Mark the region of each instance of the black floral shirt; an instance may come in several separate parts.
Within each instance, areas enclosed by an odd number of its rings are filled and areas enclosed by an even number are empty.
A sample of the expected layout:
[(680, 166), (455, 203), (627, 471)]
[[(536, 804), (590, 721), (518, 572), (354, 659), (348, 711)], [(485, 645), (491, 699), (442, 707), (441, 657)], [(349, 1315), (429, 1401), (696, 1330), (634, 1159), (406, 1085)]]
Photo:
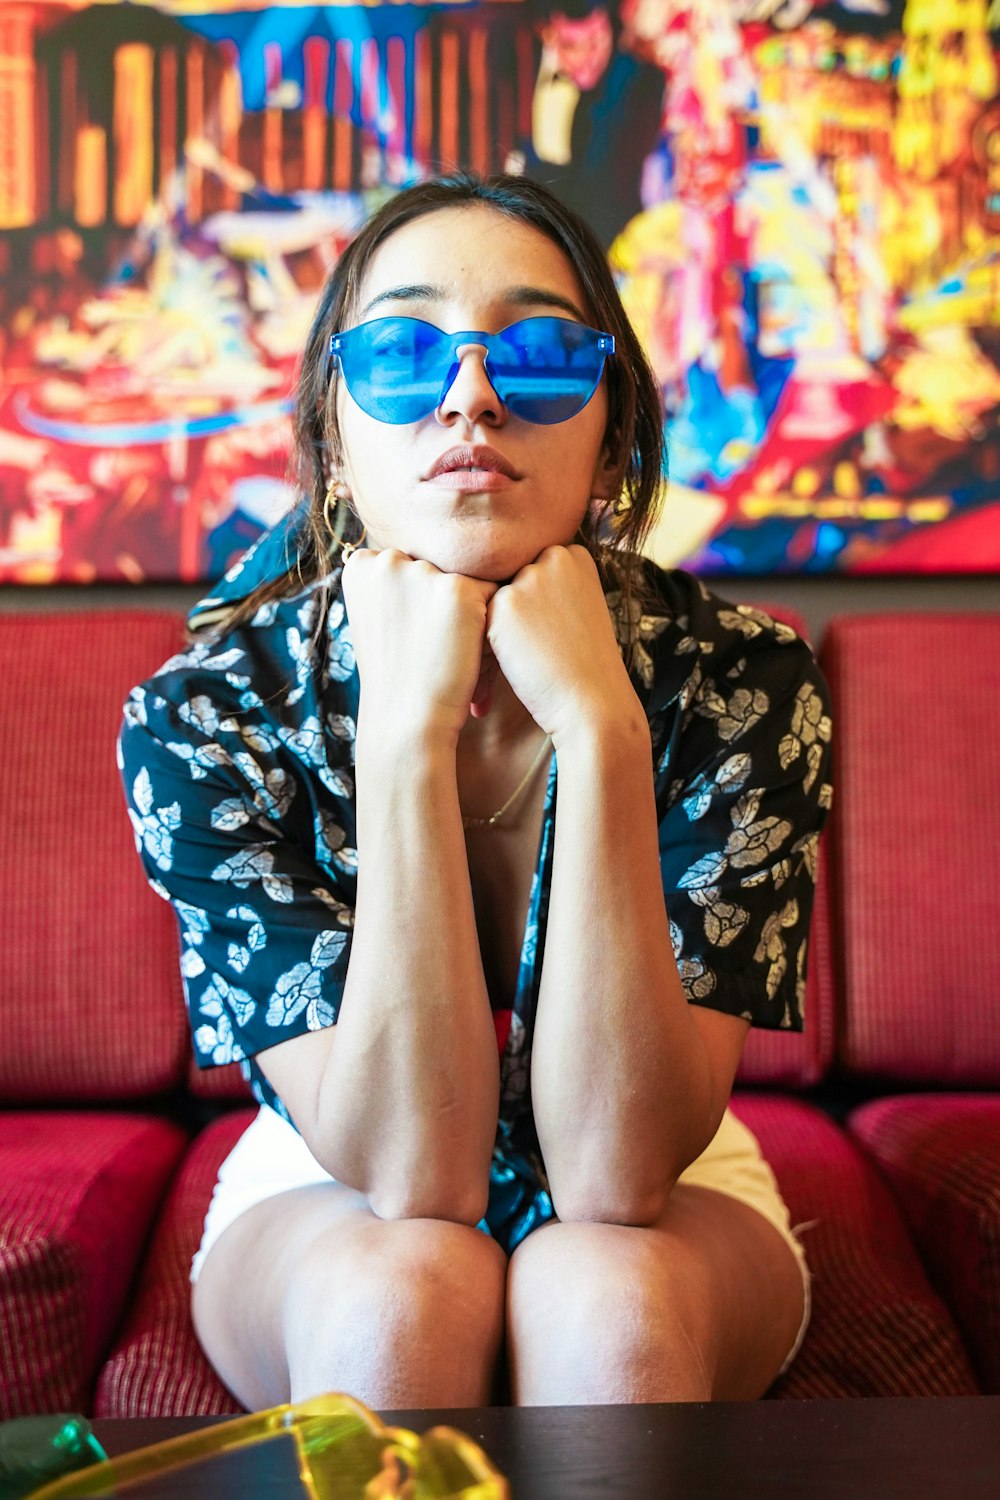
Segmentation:
[[(119, 760), (139, 855), (153, 890), (173, 905), (181, 928), (181, 967), (197, 1062), (203, 1068), (239, 1061), (257, 1099), (289, 1116), (259, 1067), (258, 1055), (280, 1041), (336, 1023), (350, 957), (357, 874), (353, 757), (359, 688), (348, 619), (335, 581), (261, 608), (251, 622), (214, 642), (198, 642), (167, 662), (127, 697)], [(651, 727), (663, 890), (680, 977), (689, 1000), (772, 1028), (802, 1029), (808, 934), (820, 831), (830, 804), (830, 718), (825, 685), (808, 648), (792, 630), (751, 607), (728, 605), (689, 573), (662, 570), (646, 564), (656, 607), (636, 618), (640, 645), (632, 680)], [(559, 766), (553, 756), (516, 989), (510, 1009), (494, 1014), (501, 1048), (501, 1101), (487, 1226), (509, 1249), (552, 1212), (530, 1106), (529, 1065), (551, 881)], [(275, 572), (294, 539), (290, 520), (251, 549), (191, 615), (195, 626)], [(609, 594), (611, 616), (623, 635), (621, 600)]]

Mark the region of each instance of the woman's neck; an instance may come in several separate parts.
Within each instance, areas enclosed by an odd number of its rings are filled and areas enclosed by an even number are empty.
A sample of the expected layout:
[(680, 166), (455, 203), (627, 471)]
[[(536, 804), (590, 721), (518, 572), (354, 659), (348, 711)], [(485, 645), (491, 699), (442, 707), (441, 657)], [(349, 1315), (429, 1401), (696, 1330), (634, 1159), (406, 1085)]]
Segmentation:
[(507, 755), (527, 739), (541, 738), (541, 734), (527, 710), (514, 693), (506, 679), (498, 672), (493, 686), (489, 711), (485, 716), (479, 718), (469, 717), (459, 736), (459, 752), (478, 758), (489, 759), (498, 754)]

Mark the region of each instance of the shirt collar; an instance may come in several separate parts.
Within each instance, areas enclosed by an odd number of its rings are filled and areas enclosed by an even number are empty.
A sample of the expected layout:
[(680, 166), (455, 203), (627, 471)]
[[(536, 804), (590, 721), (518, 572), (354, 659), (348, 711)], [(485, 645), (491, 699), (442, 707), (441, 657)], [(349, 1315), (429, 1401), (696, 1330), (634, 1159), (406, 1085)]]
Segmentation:
[(187, 617), (188, 628), (194, 632), (213, 626), (262, 584), (280, 578), (290, 570), (297, 554), (299, 539), (304, 533), (308, 520), (306, 506), (297, 505), (273, 527), (264, 533), (239, 557), (209, 594), (194, 605)]

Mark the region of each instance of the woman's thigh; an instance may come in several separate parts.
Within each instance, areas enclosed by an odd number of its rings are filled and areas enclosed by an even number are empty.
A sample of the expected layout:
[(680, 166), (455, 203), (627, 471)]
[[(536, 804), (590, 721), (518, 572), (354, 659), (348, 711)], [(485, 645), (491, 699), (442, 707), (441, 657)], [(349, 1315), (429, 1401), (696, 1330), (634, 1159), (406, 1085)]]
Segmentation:
[(644, 1401), (756, 1399), (766, 1391), (790, 1353), (802, 1321), (806, 1293), (800, 1262), (782, 1234), (760, 1213), (743, 1202), (709, 1188), (679, 1184), (658, 1223), (648, 1229), (579, 1223), (551, 1223), (536, 1231), (513, 1253), (508, 1276), (507, 1325), (514, 1400), (521, 1404), (560, 1404)]
[(333, 1389), (345, 1390), (376, 1407), (471, 1405), (485, 1403), (502, 1336), (506, 1258), (497, 1244), (474, 1228), (435, 1220), (382, 1221), (373, 1214), (362, 1194), (332, 1182), (294, 1189), (263, 1200), (236, 1218), (208, 1250), (194, 1287), (192, 1309), (197, 1335), (217, 1373), (243, 1404), (255, 1409)]

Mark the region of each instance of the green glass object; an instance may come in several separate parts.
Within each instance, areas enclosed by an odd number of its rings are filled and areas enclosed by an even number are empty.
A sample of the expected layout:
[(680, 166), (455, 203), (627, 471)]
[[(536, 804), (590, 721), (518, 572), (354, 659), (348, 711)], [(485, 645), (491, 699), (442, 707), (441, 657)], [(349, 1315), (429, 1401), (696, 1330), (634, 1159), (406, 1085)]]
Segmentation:
[(12, 1419), (0, 1424), (0, 1500), (19, 1500), (47, 1482), (105, 1460), (107, 1455), (94, 1436), (88, 1422), (81, 1416), (69, 1414), (50, 1414)]
[(437, 1426), (421, 1437), (407, 1429), (386, 1427), (365, 1405), (346, 1395), (330, 1394), (252, 1414), (195, 1431), (52, 1480), (31, 1492), (31, 1500), (89, 1500), (112, 1494), (117, 1497), (145, 1480), (281, 1437), (291, 1437), (295, 1443), (299, 1475), (308, 1500), (510, 1500), (508, 1483), (478, 1446), (461, 1431)]

